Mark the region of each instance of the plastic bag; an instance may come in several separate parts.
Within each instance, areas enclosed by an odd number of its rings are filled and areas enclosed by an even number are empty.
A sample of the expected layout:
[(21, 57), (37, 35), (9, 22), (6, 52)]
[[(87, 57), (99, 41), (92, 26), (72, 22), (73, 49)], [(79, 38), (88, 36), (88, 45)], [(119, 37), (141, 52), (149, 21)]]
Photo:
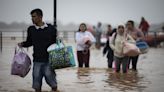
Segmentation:
[(22, 49), (24, 48), (16, 47), (15, 50), (14, 58), (13, 59), (11, 69), (11, 75), (17, 75), (21, 77), (25, 77), (27, 75), (31, 68), (31, 60), (27, 53)]
[(134, 44), (127, 42), (125, 42), (124, 45), (123, 50), (123, 54), (127, 56), (136, 56), (140, 54), (141, 53), (138, 47)]
[(147, 53), (149, 49), (149, 48), (148, 44), (144, 41), (138, 41), (137, 40), (136, 45), (140, 50), (142, 54)]

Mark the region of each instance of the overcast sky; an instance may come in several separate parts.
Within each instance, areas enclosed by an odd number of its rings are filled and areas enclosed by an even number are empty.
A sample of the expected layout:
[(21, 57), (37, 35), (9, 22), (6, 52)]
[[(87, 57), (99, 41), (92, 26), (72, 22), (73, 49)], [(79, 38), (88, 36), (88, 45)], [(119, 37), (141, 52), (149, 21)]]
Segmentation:
[[(140, 21), (141, 16), (144, 16), (151, 24), (154, 23), (159, 23), (164, 22), (164, 0), (57, 0), (57, 20), (60, 20), (62, 23), (67, 24), (71, 22), (76, 23), (86, 22), (87, 23), (96, 24), (100, 21), (104, 23), (109, 23), (115, 25), (122, 23), (124, 23), (128, 20), (131, 19), (137, 22), (141, 22)], [(11, 23), (15, 21), (18, 22), (22, 22), (31, 23), (31, 20), (30, 11), (35, 8), (40, 8), (43, 10), (44, 16), (44, 20), (47, 21), (52, 22), (53, 20), (53, 0), (0, 0), (0, 21), (5, 21), (3, 22)]]

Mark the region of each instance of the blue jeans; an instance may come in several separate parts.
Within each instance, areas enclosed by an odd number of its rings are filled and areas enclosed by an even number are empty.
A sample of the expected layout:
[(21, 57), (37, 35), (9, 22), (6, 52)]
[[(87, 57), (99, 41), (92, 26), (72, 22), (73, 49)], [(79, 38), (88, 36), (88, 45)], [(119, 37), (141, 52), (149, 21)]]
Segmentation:
[(54, 70), (52, 70), (48, 62), (34, 62), (33, 65), (34, 63), (33, 68), (33, 74), (32, 72), (33, 79), (33, 83), (32, 87), (35, 89), (41, 90), (42, 85), (42, 81), (43, 77), (45, 77), (46, 83), (52, 88), (57, 87), (56, 74)]

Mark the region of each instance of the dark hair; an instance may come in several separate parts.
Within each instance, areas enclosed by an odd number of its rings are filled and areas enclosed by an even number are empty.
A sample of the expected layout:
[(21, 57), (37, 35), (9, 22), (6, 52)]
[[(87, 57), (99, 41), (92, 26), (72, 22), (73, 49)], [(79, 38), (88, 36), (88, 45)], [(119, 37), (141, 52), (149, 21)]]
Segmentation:
[(117, 28), (115, 28), (111, 31), (116, 32), (117, 30)]
[(127, 21), (132, 24), (133, 28), (134, 26), (134, 21), (132, 20)]
[(109, 24), (106, 26), (111, 27), (111, 25)]
[(79, 27), (79, 28), (78, 32), (82, 31), (80, 30), (80, 26), (83, 25), (86, 27), (85, 32), (87, 29), (87, 27), (85, 23), (81, 23)]
[(43, 13), (41, 9), (37, 8), (37, 9), (32, 10), (30, 14), (33, 15), (31, 14), (35, 13), (39, 16), (43, 16)]

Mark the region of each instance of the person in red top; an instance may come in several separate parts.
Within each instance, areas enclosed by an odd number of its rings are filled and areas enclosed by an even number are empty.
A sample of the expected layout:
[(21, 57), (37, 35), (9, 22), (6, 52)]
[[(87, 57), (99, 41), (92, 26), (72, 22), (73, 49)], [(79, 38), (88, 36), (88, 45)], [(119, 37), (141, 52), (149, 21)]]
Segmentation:
[(150, 27), (148, 22), (146, 21), (144, 17), (142, 17), (141, 20), (139, 27), (139, 29), (141, 29), (144, 34), (144, 36), (147, 36), (148, 34), (149, 27)]

